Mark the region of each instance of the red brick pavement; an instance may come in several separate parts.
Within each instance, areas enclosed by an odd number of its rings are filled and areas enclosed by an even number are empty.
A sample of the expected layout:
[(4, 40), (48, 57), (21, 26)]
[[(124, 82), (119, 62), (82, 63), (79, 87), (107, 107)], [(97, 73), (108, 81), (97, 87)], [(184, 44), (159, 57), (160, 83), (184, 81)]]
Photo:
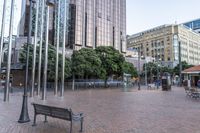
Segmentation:
[[(200, 100), (193, 100), (187, 97), (183, 89), (174, 87), (171, 92), (163, 92), (159, 90), (153, 90), (149, 91), (145, 90), (140, 91), (134, 90), (130, 92), (123, 92), (118, 89), (84, 90), (86, 91), (65, 91), (65, 98), (54, 97), (52, 92), (48, 92), (48, 100), (43, 103), (62, 107), (68, 107), (72, 108), (74, 112), (84, 112), (85, 117), (84, 126), (84, 133), (200, 133)], [(14, 93), (10, 95), (10, 103), (3, 103), (3, 94), (0, 94), (0, 133), (65, 133), (69, 132), (69, 122), (52, 118), (48, 118), (48, 123), (43, 123), (44, 117), (38, 117), (36, 127), (32, 127), (33, 113), (33, 107), (31, 106), (31, 102), (42, 102), (39, 97), (29, 98), (29, 111), (31, 122), (24, 124), (19, 124), (17, 121), (19, 118), (22, 100), (22, 93)], [(73, 129), (74, 133), (78, 132), (79, 128), (79, 123), (75, 123)]]

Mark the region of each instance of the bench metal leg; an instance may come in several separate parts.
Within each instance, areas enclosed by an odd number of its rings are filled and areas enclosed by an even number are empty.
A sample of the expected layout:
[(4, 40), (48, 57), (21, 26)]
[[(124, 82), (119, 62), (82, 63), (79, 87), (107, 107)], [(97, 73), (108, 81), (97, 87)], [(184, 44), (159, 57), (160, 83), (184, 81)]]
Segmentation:
[(81, 127), (80, 132), (83, 132), (83, 117), (80, 122), (81, 122)]
[(36, 126), (36, 116), (38, 115), (34, 114), (34, 118), (33, 125), (31, 126)]
[(44, 123), (45, 123), (49, 122), (47, 120), (47, 116), (45, 114), (45, 119)]
[(70, 133), (72, 133), (72, 122), (71, 120), (70, 129)]

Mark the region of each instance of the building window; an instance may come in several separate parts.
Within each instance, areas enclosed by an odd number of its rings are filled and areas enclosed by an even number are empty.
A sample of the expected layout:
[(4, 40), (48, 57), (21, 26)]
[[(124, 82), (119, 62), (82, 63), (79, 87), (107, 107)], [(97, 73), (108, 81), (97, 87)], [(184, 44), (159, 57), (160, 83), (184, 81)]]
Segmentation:
[(167, 40), (168, 41), (170, 41), (170, 37), (168, 35)]

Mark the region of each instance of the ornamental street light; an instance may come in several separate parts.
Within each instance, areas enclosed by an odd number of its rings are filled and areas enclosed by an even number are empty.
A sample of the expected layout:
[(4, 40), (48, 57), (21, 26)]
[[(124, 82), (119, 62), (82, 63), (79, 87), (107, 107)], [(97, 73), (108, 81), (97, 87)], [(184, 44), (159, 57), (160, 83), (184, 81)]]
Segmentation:
[(0, 40), (1, 38), (0, 43), (0, 74), (1, 72), (2, 64), (3, 50), (4, 37), (5, 23), (6, 18), (5, 20), (6, 12), (7, 0), (4, 0), (3, 11), (2, 19), (1, 30), (1, 36)]
[(30, 4), (29, 11), (30, 12), (29, 19), (29, 27), (28, 31), (29, 29), (27, 40), (27, 46), (26, 61), (26, 68), (25, 77), (24, 90), (23, 99), (21, 112), (20, 117), (18, 121), (20, 123), (25, 123), (30, 121), (29, 115), (28, 112), (28, 93), (27, 95), (28, 91), (27, 93), (28, 85), (28, 78), (29, 62), (29, 45), (31, 44), (31, 40), (32, 24), (32, 4), (35, 3), (35, 0), (29, 0)]
[(54, 6), (54, 0), (47, 0), (46, 3), (47, 7), (46, 14), (46, 25), (45, 40), (45, 58), (44, 65), (43, 80), (43, 87), (42, 100), (46, 100), (46, 93), (47, 87), (46, 89), (47, 83), (46, 85), (47, 79), (47, 69), (48, 65), (47, 67), (48, 63), (48, 47), (49, 31), (49, 8), (53, 6)]

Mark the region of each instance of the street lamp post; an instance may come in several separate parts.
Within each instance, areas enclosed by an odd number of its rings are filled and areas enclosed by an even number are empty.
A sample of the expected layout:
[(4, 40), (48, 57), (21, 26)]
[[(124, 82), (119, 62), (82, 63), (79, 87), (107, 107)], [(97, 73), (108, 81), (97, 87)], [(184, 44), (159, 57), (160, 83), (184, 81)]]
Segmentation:
[(46, 89), (47, 77), (47, 69), (48, 65), (47, 67), (48, 63), (48, 47), (49, 31), (49, 8), (53, 6), (54, 6), (54, 0), (47, 0), (46, 5), (47, 5), (46, 16), (46, 25), (45, 40), (45, 58), (44, 65), (43, 80), (43, 87), (42, 100), (46, 100), (46, 93), (47, 87)]
[(32, 4), (36, 1), (34, 0), (30, 0), (30, 4), (29, 11), (30, 12), (29, 19), (29, 27), (28, 31), (29, 29), (27, 40), (27, 46), (26, 61), (26, 68), (25, 77), (24, 90), (23, 99), (21, 112), (20, 117), (18, 121), (20, 123), (25, 123), (30, 121), (28, 111), (28, 96), (27, 92), (28, 86), (28, 77), (29, 61), (29, 45), (31, 44), (31, 40), (32, 24)]
[(0, 40), (1, 38), (0, 42), (1, 40), (0, 45), (0, 74), (1, 72), (2, 64), (3, 50), (4, 37), (5, 23), (6, 18), (5, 20), (6, 12), (7, 0), (4, 0), (3, 11), (2, 19), (1, 30), (1, 36)]

